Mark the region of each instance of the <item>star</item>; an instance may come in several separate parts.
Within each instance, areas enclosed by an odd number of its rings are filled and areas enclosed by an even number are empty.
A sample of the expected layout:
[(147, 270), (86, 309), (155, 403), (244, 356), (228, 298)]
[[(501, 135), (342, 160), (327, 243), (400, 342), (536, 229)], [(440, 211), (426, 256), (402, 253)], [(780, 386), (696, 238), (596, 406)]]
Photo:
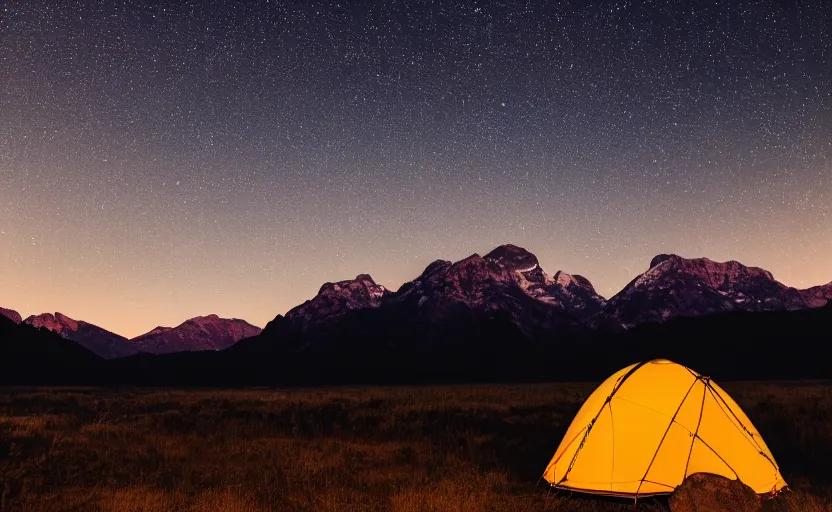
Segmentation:
[(262, 325), (315, 295), (322, 284), (367, 274), (394, 291), (436, 259), (455, 260), (511, 242), (535, 252), (543, 268), (585, 275), (606, 298), (618, 292), (657, 254), (667, 252), (737, 261), (768, 269), (787, 286), (832, 282), (832, 154), (829, 100), (832, 87), (832, 2), (808, 0), (798, 10), (772, 0), (727, 2), (717, 8), (693, 9), (674, 3), (601, 8), (590, 3), (504, 2), (376, 3), (268, 3), (233, 6), (216, 0), (148, 5), (115, 0), (95, 7), (86, 3), (11, 2), (0, 17), (0, 224), (4, 240), (0, 261), (9, 300), (40, 312), (58, 310), (128, 336), (210, 311)]

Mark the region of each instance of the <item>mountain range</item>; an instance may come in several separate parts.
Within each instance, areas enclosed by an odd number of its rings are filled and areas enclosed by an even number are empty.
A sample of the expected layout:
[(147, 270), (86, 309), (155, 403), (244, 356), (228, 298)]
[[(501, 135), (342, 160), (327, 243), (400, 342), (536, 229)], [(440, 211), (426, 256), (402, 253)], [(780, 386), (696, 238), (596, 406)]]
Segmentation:
[(475, 254), (456, 262), (437, 260), (426, 267), (422, 274), (393, 292), (376, 283), (369, 274), (361, 274), (354, 279), (324, 284), (316, 296), (274, 320), (287, 323), (291, 332), (307, 332), (316, 326), (337, 321), (350, 311), (363, 309), (385, 310), (406, 308), (436, 321), (451, 316), (460, 308), (481, 314), (501, 312), (509, 316), (517, 327), (528, 332), (557, 328), (624, 329), (647, 323), (660, 323), (676, 317), (695, 317), (734, 311), (785, 311), (822, 307), (832, 299), (832, 283), (801, 290), (781, 284), (765, 269), (746, 266), (736, 261), (719, 262), (704, 258), (685, 258), (672, 254), (657, 255), (650, 263), (646, 271), (635, 278), (609, 300), (600, 296), (587, 278), (559, 270), (552, 275), (546, 274), (535, 255), (522, 248), (511, 244), (498, 247), (484, 256)]
[(124, 357), (140, 353), (161, 354), (175, 352), (213, 350), (222, 350), (229, 347), (243, 338), (254, 336), (260, 333), (261, 329), (242, 320), (221, 318), (216, 315), (199, 316), (188, 320), (175, 327), (157, 327), (145, 334), (129, 339), (87, 322), (73, 319), (59, 312), (28, 316), (24, 321), (18, 312), (0, 307), (0, 314), (17, 324), (24, 324), (54, 332), (63, 338), (75, 342), (100, 357), (107, 359)]
[[(458, 261), (436, 260), (417, 277), (393, 291), (375, 282), (369, 274), (359, 274), (355, 279), (324, 283), (315, 296), (269, 322), (263, 330), (237, 319), (223, 319), (213, 315), (187, 320), (175, 328), (158, 327), (132, 341), (83, 321), (76, 321), (58, 313), (34, 316), (23, 320), (13, 310), (0, 310), (12, 322), (46, 329), (128, 369), (140, 364), (147, 371), (176, 373), (175, 368), (210, 368), (248, 378), (259, 374), (268, 381), (278, 373), (289, 380), (336, 381), (381, 372), (391, 378), (415, 372), (421, 375), (484, 375), (531, 374), (530, 364), (544, 375), (543, 365), (560, 350), (559, 359), (578, 362), (604, 347), (614, 357), (626, 357), (621, 348), (629, 343), (631, 354), (645, 349), (656, 332), (670, 333), (684, 324), (691, 333), (704, 326), (715, 329), (709, 339), (725, 339), (728, 345), (746, 343), (728, 336), (757, 329), (750, 319), (780, 318), (770, 331), (828, 343), (832, 329), (822, 327), (819, 339), (805, 328), (809, 325), (822, 325), (832, 308), (832, 283), (801, 290), (779, 283), (770, 272), (733, 261), (719, 262), (704, 258), (685, 258), (672, 254), (657, 255), (644, 271), (608, 300), (598, 294), (589, 279), (560, 270), (548, 275), (532, 252), (509, 243), (482, 255), (475, 254)], [(810, 315), (804, 324), (792, 324), (792, 319), (804, 314)], [(777, 330), (786, 324), (796, 326), (790, 330)]]

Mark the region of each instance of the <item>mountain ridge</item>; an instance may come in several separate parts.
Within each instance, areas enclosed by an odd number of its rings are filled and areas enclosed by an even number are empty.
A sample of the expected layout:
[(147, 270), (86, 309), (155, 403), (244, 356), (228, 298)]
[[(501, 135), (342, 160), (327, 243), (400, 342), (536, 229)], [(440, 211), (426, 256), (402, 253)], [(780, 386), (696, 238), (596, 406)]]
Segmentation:
[(261, 329), (243, 320), (234, 318), (221, 318), (215, 314), (193, 317), (172, 328), (159, 326), (144, 334), (138, 336), (130, 340), (139, 352), (154, 354), (207, 350), (222, 350), (228, 348), (241, 339), (260, 334)]
[(822, 307), (832, 302), (832, 282), (828, 283), (829, 284), (814, 286), (800, 291), (800, 292), (809, 307)]
[[(337, 325), (356, 311), (374, 311), (366, 321), (385, 323), (384, 317), (396, 318), (428, 332), (457, 322), (461, 325), (501, 317), (526, 337), (534, 339), (589, 330), (626, 330), (645, 323), (662, 323), (678, 316), (702, 316), (731, 311), (775, 311), (823, 307), (832, 300), (832, 283), (801, 290), (779, 283), (768, 270), (743, 264), (735, 260), (718, 261), (703, 257), (688, 258), (672, 253), (660, 253), (651, 259), (648, 269), (632, 279), (624, 288), (608, 299), (601, 296), (587, 278), (558, 269), (551, 276), (542, 268), (536, 255), (519, 245), (503, 244), (482, 255), (476, 252), (457, 261), (438, 259), (428, 264), (420, 274), (393, 291), (378, 283), (367, 273), (358, 274), (355, 278), (321, 284), (316, 295), (276, 317), (263, 330), (240, 319), (223, 319), (215, 314), (191, 318), (174, 327), (159, 326), (130, 340), (94, 325), (59, 313), (31, 316), (21, 322), (52, 330), (106, 358), (130, 356), (140, 352), (155, 354), (186, 351), (225, 350), (242, 340), (267, 334), (286, 340), (286, 350), (308, 347), (317, 330), (337, 337)], [(15, 310), (0, 310), (15, 322)]]
[[(503, 244), (482, 256), (476, 252), (456, 261), (438, 259), (428, 264), (419, 276), (403, 284), (393, 293), (363, 274), (382, 291), (373, 302), (357, 300), (352, 294), (341, 296), (341, 292), (361, 282), (363, 278), (324, 284), (316, 296), (291, 310), (283, 318), (291, 324), (303, 316), (305, 325), (324, 322), (309, 305), (317, 303), (337, 304), (341, 301), (348, 305), (342, 311), (367, 307), (379, 308), (391, 302), (402, 303), (412, 302), (426, 314), (441, 317), (444, 309), (458, 304), (474, 310), (505, 310), (514, 316), (518, 325), (523, 323), (517, 308), (550, 308), (592, 328), (617, 325), (625, 329), (642, 323), (661, 322), (676, 316), (698, 316), (734, 310), (789, 310), (823, 306), (832, 296), (832, 283), (801, 291), (777, 281), (771, 272), (759, 267), (747, 266), (735, 260), (719, 261), (704, 257), (685, 257), (670, 253), (659, 254), (652, 258), (647, 270), (634, 278), (620, 291), (608, 299), (601, 296), (587, 278), (558, 270), (551, 276), (544, 271), (535, 255), (524, 248), (513, 244)], [(329, 315), (331, 320), (339, 315)]]
[[(777, 281), (769, 271), (730, 260), (726, 262), (661, 253), (650, 260), (650, 266), (608, 300), (597, 293), (589, 279), (559, 270), (550, 275), (541, 266), (536, 256), (520, 246), (506, 244), (484, 254), (474, 253), (457, 261), (434, 260), (417, 276), (392, 292), (366, 274), (320, 286), (316, 295), (269, 322), (264, 329), (245, 330), (245, 321), (209, 315), (190, 319), (175, 327), (159, 326), (136, 338), (137, 353), (99, 363), (89, 358), (87, 349), (65, 338), (86, 324), (57, 313), (39, 323), (62, 330), (62, 335), (0, 317), (0, 346), (7, 368), (27, 383), (36, 376), (52, 383), (59, 375), (75, 382), (107, 382), (136, 385), (299, 385), (361, 383), (507, 381), (593, 378), (602, 371), (647, 358), (679, 359), (732, 378), (832, 378), (826, 361), (832, 335), (832, 301), (828, 300), (829, 284), (800, 290)], [(230, 330), (239, 340), (212, 344)], [(194, 332), (206, 345), (183, 341)], [(64, 352), (75, 362), (60, 366)], [(235, 329), (225, 329), (224, 322), (235, 322)], [(152, 339), (169, 339), (154, 346)], [(49, 364), (39, 368), (40, 357)]]
[(3, 316), (14, 322), (15, 324), (19, 324), (22, 322), (22, 318), (20, 314), (16, 310), (10, 309), (0, 307), (0, 316)]
[(73, 319), (59, 312), (28, 316), (23, 322), (36, 328), (42, 328), (56, 333), (66, 339), (71, 340), (98, 355), (105, 358), (114, 358), (134, 355), (137, 351), (126, 338), (93, 324), (83, 321)]
[(754, 311), (787, 309), (791, 310), (809, 307), (799, 290), (785, 285), (776, 280), (770, 272), (762, 268), (747, 266), (735, 260), (717, 261), (704, 257), (686, 258), (673, 254), (661, 254), (652, 259), (648, 270), (636, 277), (608, 301), (602, 314), (619, 322), (625, 327), (652, 322), (660, 322), (676, 316), (699, 316), (720, 312), (737, 310)]

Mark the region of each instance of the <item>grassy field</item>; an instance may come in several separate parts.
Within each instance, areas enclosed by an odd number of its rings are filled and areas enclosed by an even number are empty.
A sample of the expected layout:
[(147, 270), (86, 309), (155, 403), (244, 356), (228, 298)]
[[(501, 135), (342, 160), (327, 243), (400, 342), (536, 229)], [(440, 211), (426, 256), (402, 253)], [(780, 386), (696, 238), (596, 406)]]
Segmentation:
[[(383, 388), (345, 388), (279, 391), (44, 389), (4, 389), (0, 395), (0, 511), (212, 511), (503, 511), (630, 511), (633, 504), (551, 495), (538, 480), (578, 407), (595, 385), (573, 384)], [(747, 412), (771, 448), (792, 491), (766, 504), (768, 510), (811, 512), (832, 509), (832, 384), (724, 383), (726, 389)], [(641, 511), (668, 510), (665, 501), (643, 501)]]

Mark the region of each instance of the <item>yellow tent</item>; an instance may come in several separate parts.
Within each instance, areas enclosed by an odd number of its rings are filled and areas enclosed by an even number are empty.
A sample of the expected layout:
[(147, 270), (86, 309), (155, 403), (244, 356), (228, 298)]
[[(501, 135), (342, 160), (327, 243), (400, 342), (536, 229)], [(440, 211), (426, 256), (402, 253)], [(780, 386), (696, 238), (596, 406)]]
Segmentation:
[(716, 383), (684, 366), (662, 359), (630, 365), (610, 376), (590, 395), (573, 420), (543, 475), (553, 487), (597, 494), (636, 497), (671, 493), (690, 474), (704, 472), (739, 480), (759, 494), (775, 494), (786, 486), (770, 451), (743, 411)]

